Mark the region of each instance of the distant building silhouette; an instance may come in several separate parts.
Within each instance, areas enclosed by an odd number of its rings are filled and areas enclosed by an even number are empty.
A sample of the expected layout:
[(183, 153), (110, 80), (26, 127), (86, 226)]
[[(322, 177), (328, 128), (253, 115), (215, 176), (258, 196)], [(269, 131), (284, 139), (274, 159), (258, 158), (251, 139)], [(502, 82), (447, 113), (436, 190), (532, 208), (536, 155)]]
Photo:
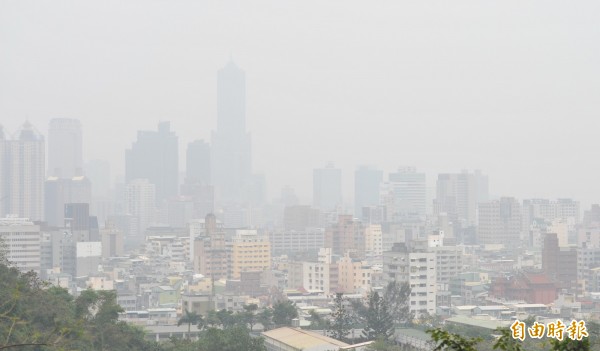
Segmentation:
[(178, 138), (175, 133), (171, 131), (169, 122), (162, 122), (158, 124), (158, 131), (138, 131), (137, 140), (132, 145), (131, 149), (126, 151), (126, 183), (136, 179), (148, 179), (150, 183), (154, 184), (156, 188), (156, 200), (161, 201), (178, 195)]
[(200, 184), (207, 185), (211, 184), (211, 152), (210, 145), (203, 140), (196, 140), (189, 143), (187, 147), (186, 156), (186, 171), (185, 184)]
[(487, 178), (478, 171), (474, 173), (464, 171), (461, 173), (447, 173), (438, 175), (437, 184), (437, 191), (436, 198), (434, 202), (434, 214), (438, 215), (442, 213), (447, 213), (448, 217), (451, 221), (461, 223), (464, 227), (477, 225), (477, 211), (478, 203), (487, 201), (488, 197)]
[(355, 205), (354, 216), (362, 219), (363, 211), (363, 207), (372, 207), (380, 205), (380, 190), (383, 179), (383, 171), (363, 166), (355, 170), (355, 177), (354, 181), (355, 185), (354, 199)]
[(324, 211), (331, 211), (342, 205), (342, 184), (341, 177), (342, 179), (341, 169), (333, 167), (333, 164), (329, 164), (324, 168), (314, 169), (313, 174), (313, 206), (318, 209)]
[(518, 246), (521, 241), (521, 224), (522, 216), (520, 203), (515, 198), (506, 197), (501, 198), (501, 199), (479, 204), (479, 218), (478, 235), (477, 240), (479, 244), (503, 244), (508, 247), (514, 246)]
[(406, 219), (425, 219), (426, 211), (426, 177), (425, 173), (418, 173), (414, 167), (400, 167), (397, 172), (389, 174), (389, 181), (384, 185), (385, 191), (385, 195), (388, 199), (387, 204), (389, 206), (387, 218), (395, 221)]
[(245, 188), (249, 186), (252, 172), (251, 161), (251, 141), (250, 134), (246, 132), (246, 96), (245, 73), (231, 61), (226, 66), (218, 71), (217, 88), (217, 129), (212, 135), (211, 179), (216, 188), (218, 203), (223, 204), (238, 204), (242, 202)]
[(82, 130), (81, 123), (78, 119), (58, 118), (50, 120), (48, 135), (48, 175), (60, 178), (70, 179), (75, 176), (79, 176), (83, 174), (82, 139)]
[(45, 146), (44, 137), (38, 133), (30, 123), (26, 121), (18, 133), (18, 138), (14, 140), (7, 139), (0, 126), (0, 216), (4, 217), (7, 214), (12, 214), (35, 221), (43, 220), (43, 191), (45, 176)]
[(91, 160), (86, 162), (84, 168), (84, 175), (91, 181), (92, 187), (92, 196), (98, 198), (103, 198), (105, 199), (110, 197), (109, 193), (111, 186), (110, 163), (105, 160)]
[(82, 176), (78, 176), (70, 179), (63, 179), (55, 177), (50, 177), (45, 181), (44, 204), (45, 220), (48, 226), (53, 227), (64, 227), (64, 209), (66, 204), (73, 203), (84, 203), (89, 205), (91, 202), (91, 184), (88, 178)]

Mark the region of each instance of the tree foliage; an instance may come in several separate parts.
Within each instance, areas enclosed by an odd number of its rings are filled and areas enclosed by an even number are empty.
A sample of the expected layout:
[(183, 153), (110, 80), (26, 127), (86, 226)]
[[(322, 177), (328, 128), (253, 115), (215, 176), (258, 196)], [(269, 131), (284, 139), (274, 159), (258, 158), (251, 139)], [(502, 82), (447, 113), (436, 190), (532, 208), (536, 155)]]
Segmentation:
[(390, 312), (389, 306), (384, 299), (380, 296), (378, 292), (371, 292), (367, 298), (366, 314), (364, 316), (365, 326), (363, 330), (363, 339), (368, 340), (374, 340), (379, 338), (387, 340), (394, 334), (394, 318)]
[(348, 341), (348, 335), (352, 328), (352, 319), (350, 314), (345, 305), (345, 301), (342, 293), (337, 293), (334, 302), (334, 308), (332, 314), (332, 320), (329, 335), (338, 340), (344, 341)]
[(405, 325), (411, 322), (414, 318), (414, 314), (410, 310), (410, 299), (411, 289), (409, 283), (402, 283), (394, 281), (390, 281), (383, 291), (384, 304), (387, 305), (390, 312), (393, 317), (394, 324), (398, 326), (401, 325)]
[(475, 346), (483, 340), (479, 338), (466, 338), (461, 336), (457, 334), (450, 333), (447, 331), (440, 329), (433, 329), (427, 331), (431, 336), (436, 343), (435, 351), (447, 350), (448, 351), (476, 351), (478, 350)]
[(156, 350), (157, 344), (145, 341), (143, 330), (118, 321), (118, 313), (122, 310), (116, 302), (116, 292), (84, 290), (75, 300), (64, 288), (51, 287), (40, 281), (33, 272), (23, 273), (5, 264), (0, 263), (0, 349), (55, 350)]
[(294, 303), (288, 300), (284, 300), (276, 303), (273, 307), (273, 324), (277, 327), (288, 326), (292, 326), (292, 320), (298, 317), (298, 313), (296, 307)]

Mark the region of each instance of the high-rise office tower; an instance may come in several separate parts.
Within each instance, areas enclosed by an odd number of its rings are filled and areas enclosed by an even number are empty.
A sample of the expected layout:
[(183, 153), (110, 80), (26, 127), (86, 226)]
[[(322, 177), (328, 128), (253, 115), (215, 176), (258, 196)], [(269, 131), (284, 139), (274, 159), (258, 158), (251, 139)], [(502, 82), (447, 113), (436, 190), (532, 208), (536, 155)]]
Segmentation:
[(211, 183), (211, 149), (209, 144), (202, 140), (196, 140), (189, 143), (186, 152), (186, 173), (184, 183), (181, 189), (181, 195), (191, 198), (192, 204), (192, 218), (203, 218), (208, 214), (214, 212), (215, 193), (214, 187)]
[(473, 226), (477, 224), (477, 206), (480, 199), (488, 199), (487, 182), (480, 181), (488, 177), (481, 175), (481, 172), (471, 173), (464, 171), (462, 173), (450, 174), (439, 174), (437, 181), (437, 191), (436, 198), (434, 202), (434, 212), (437, 216), (441, 213), (447, 213), (450, 220), (462, 223), (466, 226)]
[(245, 73), (231, 61), (226, 66), (218, 71), (217, 88), (217, 129), (212, 135), (211, 179), (216, 188), (218, 203), (223, 204), (240, 204), (243, 200), (243, 195), (251, 177), (252, 172), (251, 155), (251, 141), (250, 134), (246, 132), (246, 96)]
[(43, 219), (43, 191), (45, 176), (45, 146), (44, 137), (38, 133), (30, 123), (26, 122), (18, 133), (18, 139), (13, 140), (7, 139), (0, 131), (0, 203), (2, 203), (0, 215), (12, 214), (35, 221)]
[(387, 196), (391, 199), (390, 205), (392, 208), (391, 214), (393, 220), (405, 219), (409, 218), (416, 219), (424, 219), (426, 215), (426, 178), (425, 173), (418, 173), (414, 167), (400, 167), (396, 173), (389, 173), (389, 182), (385, 184)]
[(342, 205), (342, 194), (341, 169), (333, 167), (333, 164), (329, 164), (324, 168), (314, 169), (313, 174), (313, 203), (314, 207), (320, 210), (327, 211), (333, 210)]
[(355, 208), (354, 215), (357, 217), (362, 218), (363, 208), (365, 207), (378, 206), (380, 203), (380, 191), (383, 178), (383, 171), (363, 166), (355, 170), (355, 195), (354, 193)]
[(162, 122), (158, 124), (158, 131), (138, 131), (137, 141), (133, 143), (131, 149), (126, 150), (126, 183), (130, 182), (135, 179), (148, 179), (150, 183), (154, 184), (156, 188), (156, 200), (161, 201), (178, 195), (178, 138), (174, 132), (170, 130), (170, 122)]
[(186, 173), (185, 182), (188, 184), (200, 184), (207, 185), (211, 184), (211, 153), (210, 145), (203, 140), (196, 140), (189, 143), (186, 152)]
[(139, 236), (138, 240), (142, 243), (145, 232), (155, 215), (155, 185), (151, 183), (148, 179), (134, 179), (127, 184), (125, 190), (125, 208), (126, 214), (133, 216), (135, 218), (136, 226), (135, 231)]
[(515, 198), (503, 197), (501, 199), (479, 204), (478, 233), (478, 244), (503, 244), (508, 247), (517, 246), (521, 243), (521, 224), (522, 216), (520, 203)]
[(60, 178), (65, 178), (69, 179), (75, 176), (79, 176), (83, 174), (82, 141), (82, 130), (80, 121), (76, 119), (60, 118), (50, 120), (48, 136), (48, 175)]

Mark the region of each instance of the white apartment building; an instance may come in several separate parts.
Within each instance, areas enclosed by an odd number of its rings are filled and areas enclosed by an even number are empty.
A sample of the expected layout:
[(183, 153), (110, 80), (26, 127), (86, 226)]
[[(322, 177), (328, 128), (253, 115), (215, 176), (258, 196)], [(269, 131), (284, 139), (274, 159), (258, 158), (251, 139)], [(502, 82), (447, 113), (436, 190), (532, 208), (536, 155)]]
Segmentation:
[(326, 294), (330, 294), (330, 266), (328, 263), (320, 262), (290, 262), (288, 268), (288, 287), (292, 289), (297, 289), (301, 288), (308, 291), (321, 291)]
[(405, 244), (401, 243), (396, 243), (391, 251), (387, 251), (383, 253), (383, 263), (384, 281), (408, 282), (411, 288), (410, 305), (410, 309), (417, 317), (423, 313), (435, 314), (436, 310), (436, 296), (437, 292), (436, 273), (436, 256), (435, 252), (420, 251), (416, 252), (409, 252)]
[(0, 241), (6, 252), (6, 259), (13, 265), (22, 271), (34, 271), (40, 274), (40, 268), (41, 248), (40, 244), (41, 238), (40, 227), (29, 220), (24, 218), (7, 217), (0, 219)]

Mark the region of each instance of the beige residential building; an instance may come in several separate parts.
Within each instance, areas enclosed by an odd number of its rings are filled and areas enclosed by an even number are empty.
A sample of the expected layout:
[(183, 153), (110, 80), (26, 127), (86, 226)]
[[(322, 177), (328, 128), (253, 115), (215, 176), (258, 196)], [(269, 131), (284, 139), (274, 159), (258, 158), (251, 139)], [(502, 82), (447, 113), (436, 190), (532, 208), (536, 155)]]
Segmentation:
[(270, 269), (271, 265), (271, 247), (268, 236), (264, 235), (259, 235), (256, 230), (236, 230), (235, 236), (231, 240), (227, 242), (230, 256), (229, 261), (229, 278), (234, 279), (240, 279), (241, 272), (258, 271), (262, 271)]
[(190, 240), (193, 240), (193, 245), (190, 245), (190, 254), (193, 259), (195, 272), (216, 280), (223, 278), (227, 278), (228, 273), (229, 255), (229, 251), (225, 243), (225, 232), (221, 224), (217, 222), (216, 218), (213, 214), (208, 214), (204, 221), (200, 221), (190, 224)]
[(364, 237), (365, 241), (365, 252), (367, 257), (377, 257), (382, 255), (382, 229), (380, 224), (372, 224), (365, 227), (365, 233)]
[(351, 258), (348, 253), (337, 262), (337, 292), (354, 293), (362, 291), (367, 291), (371, 289), (372, 277), (373, 270), (371, 266), (366, 265), (360, 260)]

